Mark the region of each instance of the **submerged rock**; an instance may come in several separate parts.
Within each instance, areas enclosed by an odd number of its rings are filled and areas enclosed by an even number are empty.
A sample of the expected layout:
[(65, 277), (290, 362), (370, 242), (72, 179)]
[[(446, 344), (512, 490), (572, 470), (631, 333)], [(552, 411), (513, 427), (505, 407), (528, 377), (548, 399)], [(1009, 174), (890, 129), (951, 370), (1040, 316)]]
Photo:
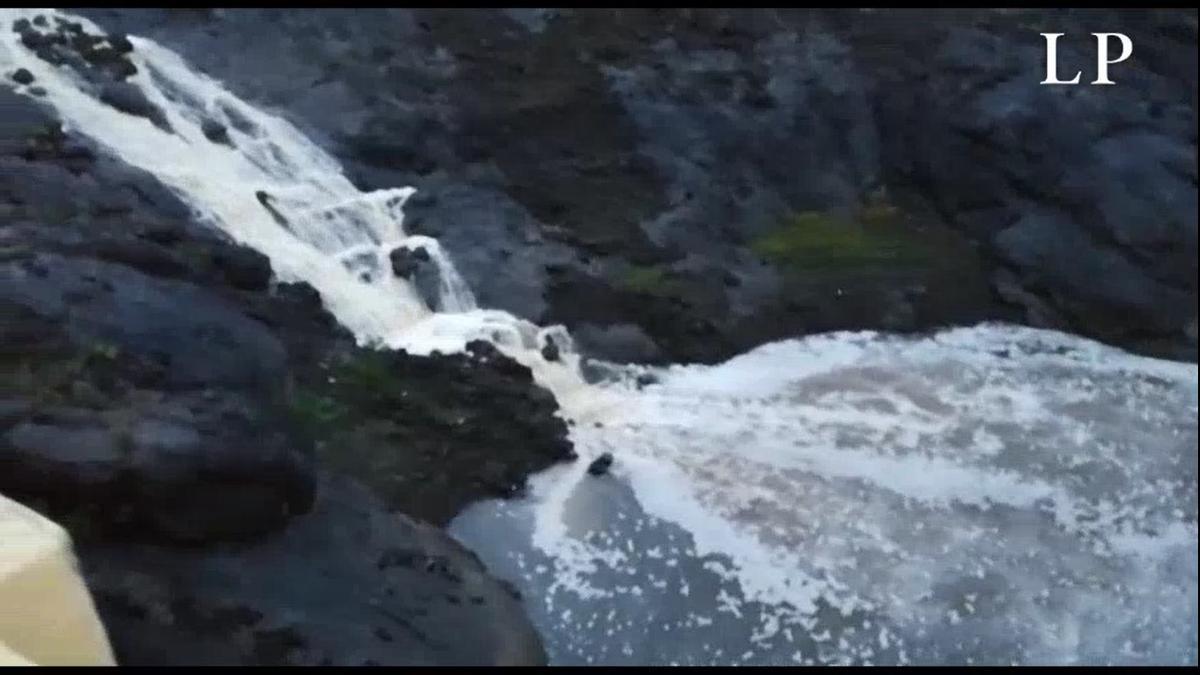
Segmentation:
[(157, 126), (165, 131), (171, 131), (171, 127), (163, 111), (150, 101), (139, 87), (131, 83), (125, 82), (112, 82), (107, 84), (102, 88), (99, 96), (100, 100), (116, 109), (128, 114), (147, 118)]

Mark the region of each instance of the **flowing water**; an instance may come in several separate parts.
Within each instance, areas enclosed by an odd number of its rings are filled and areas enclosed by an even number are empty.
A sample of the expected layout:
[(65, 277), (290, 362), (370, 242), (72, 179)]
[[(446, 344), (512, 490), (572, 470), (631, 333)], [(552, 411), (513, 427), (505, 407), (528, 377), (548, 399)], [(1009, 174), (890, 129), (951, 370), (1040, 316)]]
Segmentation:
[[(345, 178), (337, 162), (285, 120), (245, 102), (162, 46), (134, 37), (135, 84), (163, 111), (170, 130), (100, 103), (94, 85), (68, 66), (51, 67), (20, 44), (11, 21), (49, 11), (1, 10), (0, 68), (28, 68), (67, 128), (86, 136), (127, 163), (151, 172), (189, 204), (199, 218), (268, 256), (279, 279), (308, 281), (357, 338), (423, 353), (458, 350), (470, 339), (486, 338), (523, 363), (557, 396), (582, 461), (535, 475), (526, 499), (475, 504), (452, 523), (451, 532), (478, 552), (495, 574), (516, 581), (554, 663), (1047, 663), (1197, 663), (1197, 366), (1138, 357), (1072, 335), (986, 324), (914, 339), (867, 332), (831, 334), (767, 344), (715, 367), (689, 366), (635, 370), (600, 384), (585, 384), (562, 327), (542, 328), (500, 311), (481, 309), (434, 239), (405, 235), (402, 212), (410, 187), (361, 193)], [(398, 246), (426, 248), (438, 270), (435, 299), (392, 275), (387, 253)], [(605, 451), (617, 457), (610, 476), (587, 476), (587, 462)], [(203, 132), (204, 120), (216, 120), (228, 128), (228, 143), (212, 142)], [(559, 362), (544, 362), (537, 348), (550, 338), (567, 352)]]

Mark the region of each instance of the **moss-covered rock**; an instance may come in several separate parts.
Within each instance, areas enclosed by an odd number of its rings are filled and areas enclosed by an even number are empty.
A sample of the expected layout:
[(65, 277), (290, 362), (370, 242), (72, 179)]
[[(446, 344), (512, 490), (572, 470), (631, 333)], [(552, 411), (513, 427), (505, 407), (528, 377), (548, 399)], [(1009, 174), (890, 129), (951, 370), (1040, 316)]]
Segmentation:
[(618, 279), (617, 285), (621, 290), (633, 293), (663, 297), (678, 296), (681, 292), (681, 282), (666, 267), (659, 265), (642, 266), (638, 265), (629, 265)]
[(393, 508), (438, 524), (448, 522), (465, 504), (480, 498), (514, 495), (523, 489), (527, 475), (574, 456), (564, 421), (554, 415), (558, 408), (551, 394), (534, 384), (529, 370), (492, 349), (480, 346), (474, 353), (420, 357), (385, 349), (358, 348), (336, 357), (320, 368), (319, 375), (295, 386), (288, 399), (289, 414), (297, 427), (311, 436), (325, 465), (369, 484)]
[(864, 267), (916, 266), (936, 262), (936, 243), (918, 232), (905, 230), (898, 220), (898, 210), (895, 206), (871, 205), (862, 210), (858, 218), (848, 218), (828, 212), (808, 211), (789, 214), (780, 227), (753, 240), (749, 246), (755, 253), (788, 270), (833, 270)]

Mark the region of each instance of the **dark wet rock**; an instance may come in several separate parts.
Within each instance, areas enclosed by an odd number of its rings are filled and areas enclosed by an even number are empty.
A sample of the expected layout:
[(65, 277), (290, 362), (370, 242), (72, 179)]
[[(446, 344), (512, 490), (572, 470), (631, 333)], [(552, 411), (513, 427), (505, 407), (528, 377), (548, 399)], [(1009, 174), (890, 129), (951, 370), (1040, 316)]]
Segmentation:
[(607, 474), (613, 464), (614, 458), (610, 452), (603, 453), (589, 464), (587, 471), (591, 476), (601, 476)]
[(584, 381), (590, 384), (596, 384), (621, 380), (624, 373), (620, 367), (607, 362), (584, 356), (580, 361), (579, 369)]
[(560, 350), (557, 344), (552, 340), (547, 340), (541, 350), (541, 355), (546, 361), (555, 362), (560, 359)]
[(268, 386), (283, 373), (286, 353), (278, 338), (211, 291), (179, 281), (153, 278), (118, 264), (41, 253), (28, 260), (0, 263), (0, 299), (23, 306), (45, 317), (64, 317), (66, 333), (79, 342), (104, 341), (120, 349), (154, 355), (164, 363), (167, 380), (177, 386)]
[(635, 324), (628, 323), (624, 324), (601, 325), (588, 323), (579, 323), (571, 335), (581, 350), (616, 362), (629, 363), (646, 363), (661, 362), (664, 358), (662, 352), (650, 337)]
[(483, 497), (510, 496), (521, 491), (527, 475), (574, 457), (566, 425), (555, 413), (557, 407), (551, 393), (534, 384), (529, 369), (508, 358), (485, 341), (469, 344), (467, 354), (414, 357), (401, 352), (364, 352), (330, 364), (323, 378), (314, 378), (302, 392), (303, 409), (325, 465), (356, 477), (374, 489), (394, 508), (437, 524), (444, 524), (466, 504)]
[(286, 228), (290, 227), (288, 220), (279, 211), (272, 202), (273, 198), (270, 194), (262, 190), (257, 190), (254, 195), (261, 205), (262, 204), (276, 222)]
[(88, 243), (93, 255), (98, 259), (121, 264), (152, 276), (171, 278), (186, 278), (189, 273), (189, 266), (172, 251), (147, 240), (135, 238), (107, 238)]
[(395, 249), (389, 254), (392, 269), (394, 274), (411, 282), (424, 302), (430, 309), (438, 312), (441, 308), (441, 270), (425, 248), (421, 246), (411, 248), (402, 246)]
[(658, 383), (659, 379), (654, 375), (650, 373), (642, 373), (637, 376), (635, 380), (636, 384), (639, 389), (649, 385)]
[(129, 39), (125, 35), (119, 34), (111, 34), (108, 39), (109, 43), (116, 52), (120, 54), (127, 54), (133, 50), (133, 46)]
[[(195, 397), (193, 409), (165, 406), (142, 408), (108, 400), (112, 396), (96, 389), (96, 400), (108, 404), (104, 410), (66, 407), (39, 408), (0, 437), (0, 462), (5, 469), (0, 488), (17, 499), (30, 499), (71, 527), (78, 537), (116, 536), (165, 541), (195, 543), (252, 537), (279, 528), (287, 518), (309, 510), (314, 490), (310, 458), (291, 450), (283, 429), (264, 436), (263, 424), (237, 416), (252, 408), (224, 393), (212, 401)], [(75, 390), (73, 398), (78, 401), (83, 397)]]
[(466, 351), (476, 357), (484, 359), (492, 358), (500, 355), (499, 351), (494, 344), (485, 340), (477, 340), (469, 341), (465, 346)]
[(123, 36), (108, 37), (86, 33), (81, 23), (56, 21), (53, 28), (46, 22), (40, 24), (19, 21), (14, 24), (14, 28), (21, 36), (21, 43), (41, 59), (56, 66), (66, 65), (76, 70), (88, 81), (99, 84), (123, 80), (136, 73), (137, 69), (127, 56), (133, 45)]
[(422, 264), (430, 262), (430, 257), (426, 249), (422, 247), (411, 248), (399, 247), (391, 252), (389, 256), (393, 272), (396, 276), (409, 279), (417, 272)]
[[(440, 530), (387, 511), (367, 491), (347, 480), (323, 479), (313, 512), (292, 520), (282, 532), (259, 542), (199, 551), (144, 545), (87, 544), (78, 548), (83, 570), (119, 662), (126, 665), (359, 665), (367, 660), (388, 665), (544, 665), (542, 647), (520, 604), (503, 585), (490, 577), (477, 558)], [(453, 602), (449, 599), (472, 598), (472, 602)]]
[(319, 292), (306, 282), (279, 283), (274, 289), (271, 297), (273, 305), (284, 307), (288, 317), (305, 317), (309, 321), (327, 330), (338, 330), (336, 319), (324, 305)]
[(124, 113), (147, 118), (162, 130), (170, 131), (170, 125), (161, 109), (149, 100), (138, 86), (127, 82), (113, 82), (105, 85), (101, 91), (99, 97), (101, 101)]
[(213, 256), (213, 260), (216, 266), (224, 275), (230, 285), (243, 290), (256, 291), (265, 290), (268, 286), (272, 273), (269, 261), (266, 256), (250, 248), (243, 246), (230, 246), (222, 249)]
[(228, 134), (227, 128), (221, 123), (206, 117), (201, 124), (201, 130), (205, 137), (215, 143), (231, 144)]
[(19, 68), (10, 75), (11, 79), (15, 82), (22, 85), (28, 85), (35, 81), (35, 77), (25, 68)]

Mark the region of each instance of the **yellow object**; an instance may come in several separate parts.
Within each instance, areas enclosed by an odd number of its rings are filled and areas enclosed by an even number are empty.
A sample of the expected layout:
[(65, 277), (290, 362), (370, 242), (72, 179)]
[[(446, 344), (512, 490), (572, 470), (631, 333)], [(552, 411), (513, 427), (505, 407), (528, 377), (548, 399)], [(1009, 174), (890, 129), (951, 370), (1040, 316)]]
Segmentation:
[(28, 508), (0, 495), (0, 665), (114, 665), (114, 658), (90, 596), (78, 570), (70, 538), (63, 528)]

